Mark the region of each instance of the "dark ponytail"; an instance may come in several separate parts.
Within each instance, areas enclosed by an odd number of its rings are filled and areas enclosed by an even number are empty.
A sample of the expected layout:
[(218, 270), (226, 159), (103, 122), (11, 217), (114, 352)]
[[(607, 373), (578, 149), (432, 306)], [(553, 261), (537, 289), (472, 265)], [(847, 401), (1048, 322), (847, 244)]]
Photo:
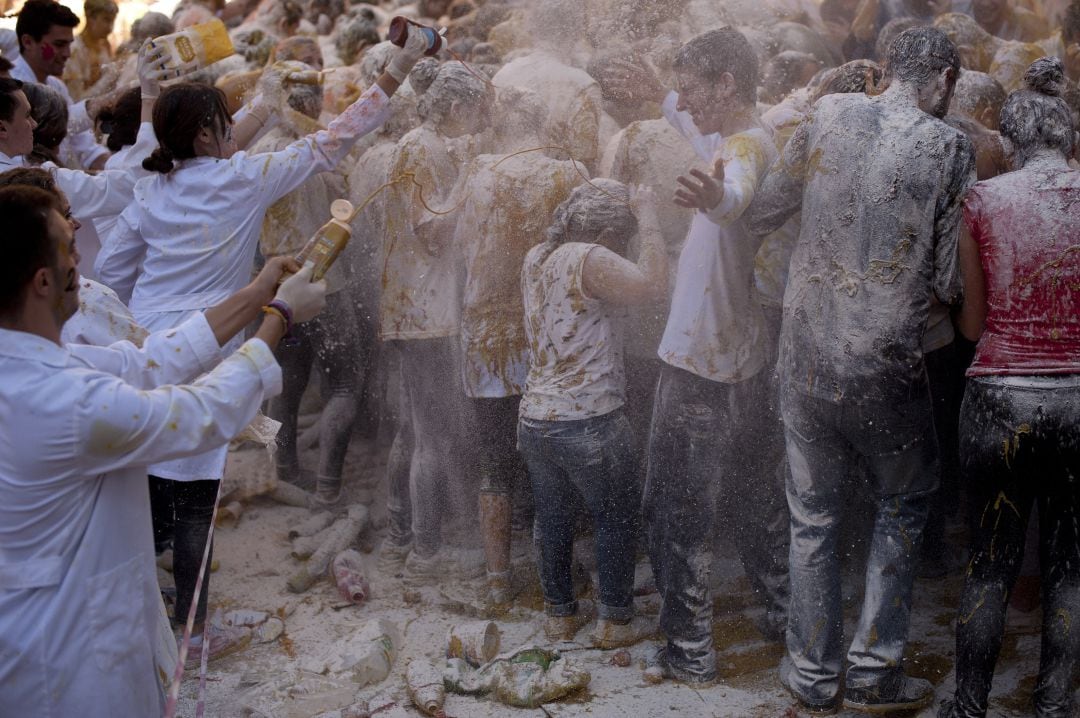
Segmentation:
[(164, 174), (168, 174), (174, 167), (172, 153), (166, 148), (159, 146), (148, 157), (143, 160), (142, 165), (145, 170)]
[(155, 103), (153, 110), (153, 127), (159, 146), (142, 164), (145, 170), (166, 174), (174, 170), (174, 161), (195, 158), (194, 141), (200, 130), (209, 126), (222, 133), (232, 121), (226, 103), (225, 95), (220, 89), (207, 85), (192, 83), (180, 83), (165, 89)]

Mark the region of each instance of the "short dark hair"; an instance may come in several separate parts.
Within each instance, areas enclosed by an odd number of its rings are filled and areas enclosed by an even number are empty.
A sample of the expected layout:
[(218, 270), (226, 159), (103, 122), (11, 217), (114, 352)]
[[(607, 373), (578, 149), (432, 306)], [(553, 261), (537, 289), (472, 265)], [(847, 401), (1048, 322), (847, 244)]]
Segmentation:
[(13, 119), (15, 110), (19, 105), (15, 95), (16, 92), (22, 91), (23, 85), (21, 81), (10, 78), (0, 78), (0, 121), (10, 122)]
[(27, 0), (19, 13), (15, 29), (21, 52), (22, 48), (22, 39), (24, 35), (29, 35), (36, 41), (40, 41), (50, 30), (54, 26), (76, 28), (79, 24), (79, 20), (73, 11), (53, 0)]
[(5, 243), (5, 260), (0, 267), (0, 316), (12, 316), (22, 308), (26, 286), (41, 268), (55, 266), (57, 249), (49, 231), (49, 217), (51, 211), (61, 211), (58, 196), (37, 187), (15, 185), (0, 188), (0, 217), (4, 218), (6, 236), (12, 238)]
[(898, 35), (890, 46), (886, 68), (886, 76), (904, 82), (910, 82), (923, 87), (931, 82), (943, 69), (950, 68), (958, 75), (961, 65), (961, 60), (955, 45), (944, 32), (934, 27), (917, 27), (905, 31)]
[(6, 58), (7, 57), (0, 56), (0, 73), (7, 73), (11, 71), (14, 67), (13, 63)]
[(742, 33), (731, 27), (723, 27), (697, 36), (678, 49), (673, 66), (674, 70), (692, 72), (709, 81), (718, 81), (724, 73), (730, 73), (735, 80), (739, 100), (750, 103), (755, 102), (758, 82), (758, 59), (750, 43)]
[(97, 119), (103, 134), (107, 135), (106, 146), (112, 152), (118, 152), (126, 146), (134, 144), (136, 140), (141, 120), (141, 90), (139, 86), (134, 86), (122, 94), (110, 105), (102, 109), (99, 113)]

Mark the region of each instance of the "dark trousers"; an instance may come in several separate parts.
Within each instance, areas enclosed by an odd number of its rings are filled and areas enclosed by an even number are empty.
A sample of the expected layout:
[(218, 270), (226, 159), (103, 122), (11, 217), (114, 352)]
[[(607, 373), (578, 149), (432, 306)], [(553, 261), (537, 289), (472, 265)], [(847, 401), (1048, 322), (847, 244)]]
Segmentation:
[(518, 441), (533, 489), (535, 510), (540, 532), (541, 582), (548, 616), (564, 616), (576, 613), (571, 569), (575, 519), (574, 509), (578, 498), (583, 499), (594, 521), (597, 565), (599, 576), (599, 617), (617, 621), (628, 620), (633, 616), (632, 596), (634, 575), (635, 544), (640, 496), (634, 476), (633, 437), (628, 420), (620, 409), (601, 416), (575, 421), (544, 421), (522, 418), (518, 425)]
[[(155, 547), (164, 548), (171, 539), (173, 550), (173, 572), (176, 588), (175, 620), (180, 624), (187, 620), (198, 574), (202, 561), (220, 480), (177, 481), (149, 476)], [(209, 563), (212, 559), (212, 546), (196, 613), (196, 622), (205, 621), (210, 574)]]
[(655, 398), (643, 505), (649, 554), (657, 587), (663, 601), (659, 625), (668, 639), (667, 659), (674, 668), (704, 677), (715, 675), (716, 659), (712, 638), (712, 600), (708, 587), (714, 544), (722, 522), (728, 523), (748, 579), (765, 605), (771, 619), (783, 624), (788, 602), (787, 562), (788, 532), (786, 507), (776, 471), (775, 437), (779, 436), (780, 426), (775, 415), (770, 416), (773, 386), (766, 370), (737, 385), (714, 382), (666, 364), (662, 368)]
[(1034, 503), (1039, 511), (1039, 548), (1043, 595), (1043, 620), (1039, 676), (1034, 693), (1035, 715), (1041, 718), (1067, 718), (1073, 715), (1071, 702), (1080, 656), (1080, 376), (1028, 378), (1024, 387), (998, 379), (981, 378), (969, 379), (961, 413), (960, 437), (963, 475), (979, 516), (971, 549), (971, 558), (958, 613), (956, 644), (956, 703), (954, 715), (958, 718), (985, 717), (988, 696), (1003, 637), (1009, 595), (1022, 565), (1028, 520)]
[(353, 426), (357, 414), (362, 368), (367, 362), (371, 347), (362, 345), (352, 307), (345, 291), (327, 296), (327, 308), (320, 316), (293, 328), (293, 342), (280, 344), (275, 353), (283, 372), (283, 389), (281, 394), (270, 401), (269, 416), (283, 423), (277, 437), (278, 453), (276, 461), (298, 475), (297, 428), (298, 411), (314, 365), (320, 372), (326, 403), (320, 419), (318, 475), (331, 478), (340, 478)]

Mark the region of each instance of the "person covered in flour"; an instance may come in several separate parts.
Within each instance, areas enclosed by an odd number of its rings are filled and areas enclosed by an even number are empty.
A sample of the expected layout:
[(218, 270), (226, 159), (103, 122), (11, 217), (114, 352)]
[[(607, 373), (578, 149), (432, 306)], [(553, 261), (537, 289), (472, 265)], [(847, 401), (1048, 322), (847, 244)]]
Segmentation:
[[(152, 553), (150, 509), (145, 480), (147, 465), (203, 452), (228, 441), (246, 426), (264, 400), (281, 390), (281, 373), (271, 351), (294, 322), (316, 317), (325, 302), (325, 283), (312, 283), (310, 265), (278, 285), (285, 271), (300, 269), (294, 260), (274, 259), (253, 283), (173, 328), (148, 336), (141, 349), (126, 340), (104, 347), (63, 343), (61, 331), (78, 306), (80, 289), (73, 222), (66, 218), (62, 196), (30, 185), (0, 188), (0, 213), (10, 234), (0, 281), (0, 483), (0, 705), (5, 716), (160, 716), (164, 705), (162, 654), (157, 651), (156, 631), (162, 610)], [(258, 316), (262, 307), (267, 314), (254, 337), (225, 359), (221, 348)]]
[[(249, 106), (243, 118), (233, 122), (221, 90), (192, 83), (177, 83), (163, 92), (155, 104), (152, 123), (160, 145), (142, 165), (155, 174), (136, 183), (134, 201), (124, 210), (98, 257), (95, 268), (101, 281), (127, 301), (137, 321), (151, 331), (173, 327), (241, 288), (250, 276), (266, 210), (318, 172), (331, 170), (342, 161), (359, 138), (377, 128), (389, 115), (389, 101), (427, 47), (418, 33), (394, 57), (374, 85), (324, 129), (301, 138), (281, 151), (257, 155), (241, 151), (283, 105), (284, 86), (293, 67), (288, 64), (270, 66), (259, 82), (259, 95)], [(155, 515), (166, 527), (173, 516), (173, 565), (177, 588), (176, 616), (181, 622), (188, 613), (220, 479), (224, 472), (227, 442), (222, 442), (206, 454), (152, 467)], [(196, 609), (196, 633), (201, 637), (206, 605), (206, 592)], [(210, 631), (211, 655), (215, 655), (214, 634)]]

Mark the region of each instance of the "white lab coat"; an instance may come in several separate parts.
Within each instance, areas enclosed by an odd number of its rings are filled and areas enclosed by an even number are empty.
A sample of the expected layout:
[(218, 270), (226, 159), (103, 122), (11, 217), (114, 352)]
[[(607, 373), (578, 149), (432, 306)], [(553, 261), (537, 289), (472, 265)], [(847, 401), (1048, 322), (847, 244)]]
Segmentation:
[[(115, 217), (131, 202), (135, 183), (145, 172), (141, 170), (107, 170), (95, 174), (59, 167), (48, 161), (40, 167), (51, 172), (58, 186), (68, 198), (75, 216), (82, 222), (102, 217)], [(15, 168), (28, 166), (23, 157), (10, 157), (0, 152), (0, 173)]]
[[(105, 239), (95, 267), (99, 280), (114, 290), (129, 305), (136, 320), (151, 332), (175, 326), (193, 313), (216, 304), (245, 286), (250, 279), (265, 212), (270, 206), (317, 173), (334, 169), (360, 137), (380, 126), (389, 113), (389, 97), (375, 85), (322, 131), (302, 138), (279, 152), (253, 155), (240, 151), (228, 159), (201, 157), (184, 160), (170, 174), (147, 177), (136, 184), (134, 201), (120, 216), (115, 230)], [(208, 454), (150, 467), (153, 475), (175, 480), (219, 479), (223, 476), (227, 447), (224, 443)]]
[(130, 202), (133, 196), (134, 185), (137, 180), (151, 174), (140, 165), (158, 146), (151, 122), (144, 122), (140, 124), (135, 143), (125, 147), (111, 155), (103, 166), (106, 171), (123, 171), (131, 173), (128, 177), (130, 188), (123, 197), (123, 206), (113, 212), (85, 221), (83, 216), (75, 211), (75, 216), (82, 221), (82, 226), (76, 233), (76, 241), (80, 256), (79, 272), (82, 277), (97, 280), (94, 268), (101, 245), (102, 239), (107, 238), (116, 224), (119, 214)]
[[(84, 168), (90, 168), (99, 157), (108, 154), (108, 150), (97, 142), (93, 133), (93, 124), (86, 111), (85, 101), (75, 103), (62, 79), (55, 76), (49, 76), (44, 84), (61, 94), (67, 103), (69, 111), (68, 135), (61, 144), (60, 155), (64, 162)], [(40, 84), (26, 60), (19, 55), (13, 62), (14, 66), (10, 73), (11, 77), (20, 81)]]
[(126, 342), (107, 347), (60, 346), (34, 334), (0, 329), (0, 485), (0, 714), (39, 718), (159, 716), (165, 699), (153, 654), (160, 606), (154, 561), (146, 466), (154, 462), (202, 451), (230, 440), (253, 418), (261, 402), (281, 389), (281, 373), (268, 346), (255, 338), (192, 385), (176, 386), (217, 365), (222, 353), (206, 320), (200, 314), (176, 329), (149, 336), (141, 350)]

